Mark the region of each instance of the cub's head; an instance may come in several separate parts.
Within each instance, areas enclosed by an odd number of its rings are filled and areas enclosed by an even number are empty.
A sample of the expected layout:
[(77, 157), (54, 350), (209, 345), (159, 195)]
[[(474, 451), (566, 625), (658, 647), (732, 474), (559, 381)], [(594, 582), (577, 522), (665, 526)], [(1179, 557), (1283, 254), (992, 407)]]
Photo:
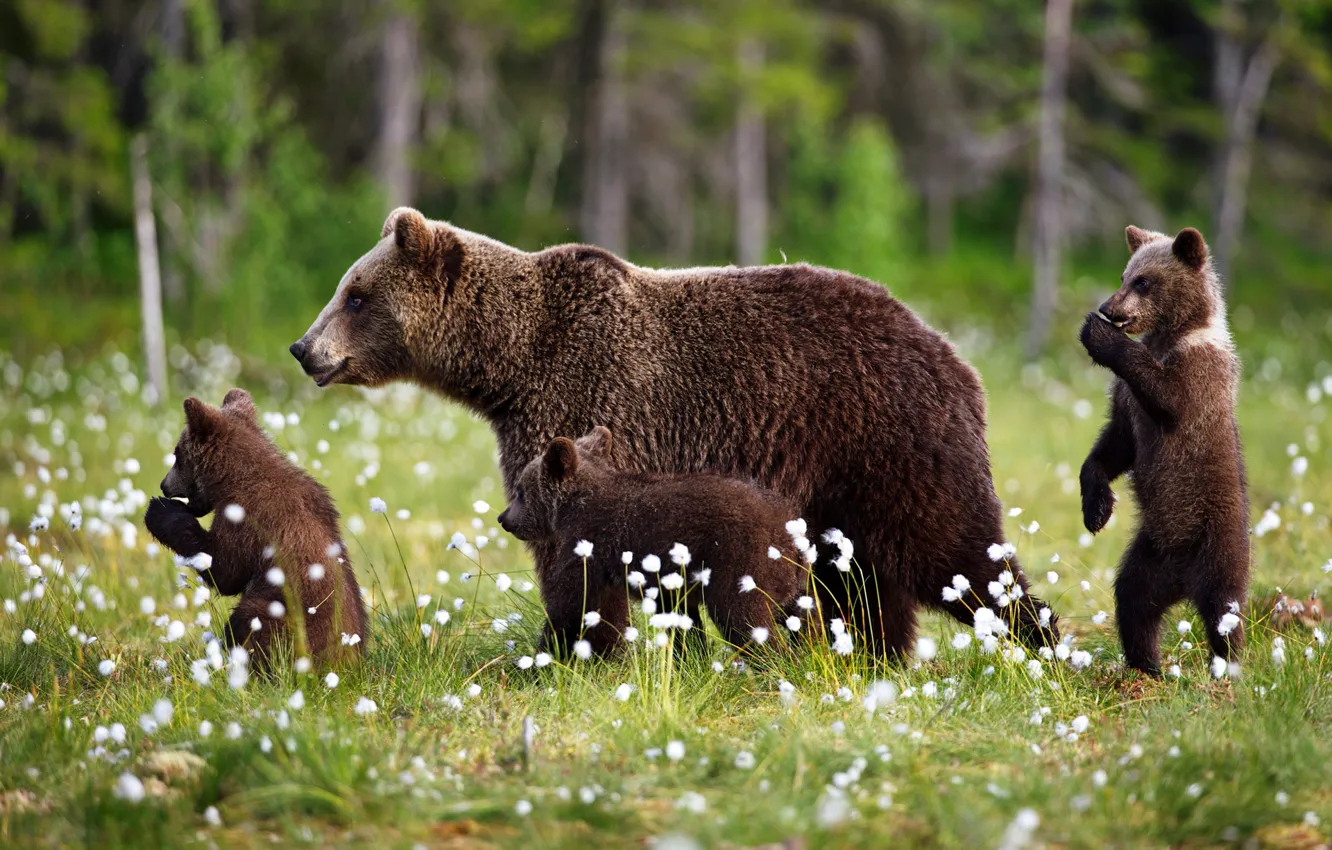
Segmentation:
[(603, 426), (598, 426), (576, 442), (564, 437), (553, 439), (542, 454), (530, 461), (519, 477), (512, 501), (498, 519), (501, 527), (521, 540), (528, 541), (548, 538), (556, 533), (555, 523), (561, 506), (587, 489), (598, 477), (609, 472), (613, 440), (611, 432)]
[(1199, 231), (1187, 227), (1174, 237), (1130, 226), (1125, 230), (1131, 256), (1122, 278), (1122, 285), (1100, 308), (1101, 315), (1129, 334), (1140, 334), (1154, 331), (1173, 334), (1204, 327), (1222, 308), (1219, 283), (1211, 267), (1207, 245)]
[(184, 401), (186, 424), (174, 451), (174, 464), (161, 483), (162, 494), (171, 498), (186, 498), (191, 513), (200, 518), (215, 509), (224, 496), (220, 491), (221, 479), (229, 465), (235, 466), (234, 448), (238, 438), (245, 439), (262, 436), (251, 396), (245, 390), (233, 389), (226, 394), (221, 408), (215, 408), (192, 397)]
[(447, 326), (447, 312), (455, 287), (461, 278), (467, 250), (460, 232), (443, 223), (427, 221), (416, 209), (398, 208), (389, 215), (382, 229), (380, 241), (345, 273), (334, 295), (304, 336), (289, 348), (306, 372), (322, 387), (334, 383), (373, 386), (420, 375), (416, 357), (427, 349), (438, 357), (438, 336)]

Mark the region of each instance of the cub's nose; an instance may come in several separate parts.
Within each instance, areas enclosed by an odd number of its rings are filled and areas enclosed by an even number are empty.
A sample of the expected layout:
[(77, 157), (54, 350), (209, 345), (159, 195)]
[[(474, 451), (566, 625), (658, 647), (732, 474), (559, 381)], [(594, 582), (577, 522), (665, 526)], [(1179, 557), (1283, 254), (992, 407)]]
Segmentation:
[(305, 355), (307, 350), (307, 344), (304, 337), (291, 345), (289, 351), (295, 359), (303, 364)]
[(509, 531), (507, 523), (508, 515), (508, 509), (500, 513), (497, 519), (498, 523), (505, 531)]

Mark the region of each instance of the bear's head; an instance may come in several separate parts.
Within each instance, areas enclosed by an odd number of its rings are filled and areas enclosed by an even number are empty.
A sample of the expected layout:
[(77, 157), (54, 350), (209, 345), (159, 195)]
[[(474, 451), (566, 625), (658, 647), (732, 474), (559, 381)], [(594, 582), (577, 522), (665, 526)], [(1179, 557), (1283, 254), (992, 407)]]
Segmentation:
[(1099, 308), (1103, 317), (1130, 334), (1158, 333), (1171, 336), (1207, 326), (1220, 309), (1221, 295), (1217, 278), (1211, 267), (1207, 245), (1199, 231), (1187, 227), (1174, 237), (1130, 226), (1125, 230), (1131, 257), (1122, 276), (1122, 286)]
[(590, 433), (575, 441), (562, 437), (552, 440), (542, 454), (530, 461), (519, 477), (512, 501), (498, 518), (501, 527), (520, 540), (529, 541), (549, 538), (555, 533), (557, 520), (561, 507), (585, 493), (601, 478), (611, 471), (612, 433), (603, 426), (597, 426)]
[(233, 389), (226, 394), (221, 408), (215, 408), (191, 397), (184, 401), (186, 425), (174, 450), (174, 464), (161, 483), (161, 492), (168, 498), (187, 498), (190, 512), (197, 517), (202, 517), (214, 510), (225, 497), (223, 482), (228, 470), (236, 466), (236, 444), (238, 440), (250, 441), (257, 437), (263, 439), (251, 396), (245, 390)]
[(349, 268), (332, 298), (303, 337), (290, 347), (291, 352), (320, 387), (335, 383), (377, 386), (396, 379), (425, 378), (437, 363), (418, 365), (417, 354), (427, 350), (438, 357), (440, 335), (450, 332), (448, 311), (454, 290), (462, 276), (466, 251), (464, 232), (427, 219), (417, 210), (403, 207), (392, 211), (384, 224), (379, 243)]

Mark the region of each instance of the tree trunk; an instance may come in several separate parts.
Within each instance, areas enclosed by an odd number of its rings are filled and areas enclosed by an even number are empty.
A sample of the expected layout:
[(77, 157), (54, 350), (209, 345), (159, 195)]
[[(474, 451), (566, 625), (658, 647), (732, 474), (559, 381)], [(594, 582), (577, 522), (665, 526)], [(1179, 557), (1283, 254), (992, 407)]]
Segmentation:
[[(1237, 85), (1231, 85), (1228, 93), (1218, 84), (1218, 94), (1229, 95), (1228, 101), (1221, 104), (1225, 118), (1225, 131), (1218, 171), (1220, 192), (1217, 200), (1211, 245), (1214, 266), (1224, 285), (1229, 275), (1232, 257), (1239, 243), (1245, 213), (1252, 162), (1252, 149), (1260, 116), (1273, 74), (1280, 60), (1280, 49), (1277, 38), (1280, 23), (1274, 25), (1262, 44), (1247, 63)], [(1220, 66), (1223, 48), (1218, 45), (1218, 75), (1227, 70)], [(1229, 33), (1218, 33), (1218, 38), (1229, 41)]]
[(627, 247), (628, 201), (628, 108), (622, 79), (625, 38), (622, 24), (618, 19), (624, 14), (597, 4), (602, 20), (600, 26), (589, 26), (587, 31), (598, 39), (584, 48), (596, 52), (597, 62), (590, 84), (583, 152), (583, 179), (580, 229), (584, 240), (621, 255)]
[(151, 183), (147, 162), (147, 141), (142, 134), (133, 139), (131, 157), (135, 230), (140, 278), (141, 314), (143, 329), (144, 351), (148, 369), (147, 400), (154, 405), (167, 397), (167, 376), (157, 239), (153, 212)]
[(1040, 117), (1036, 196), (1036, 227), (1034, 237), (1034, 285), (1026, 348), (1027, 357), (1034, 358), (1044, 348), (1058, 299), (1058, 277), (1060, 268), (1062, 179), (1065, 158), (1063, 127), (1066, 82), (1071, 32), (1072, 0), (1049, 0), (1046, 7), (1043, 79)]
[(762, 44), (752, 39), (744, 39), (738, 47), (738, 62), (742, 83), (737, 111), (735, 132), (736, 204), (736, 251), (739, 264), (745, 266), (761, 264), (765, 257), (768, 221), (768, 204), (766, 170), (765, 126), (763, 116), (748, 88), (752, 88), (754, 79), (762, 72), (764, 53)]
[(388, 209), (410, 204), (415, 193), (411, 157), (417, 134), (422, 98), (417, 25), (410, 15), (398, 8), (399, 4), (386, 0), (388, 8), (381, 35), (381, 60), (379, 86), (380, 120), (374, 158), (376, 175), (383, 190)]

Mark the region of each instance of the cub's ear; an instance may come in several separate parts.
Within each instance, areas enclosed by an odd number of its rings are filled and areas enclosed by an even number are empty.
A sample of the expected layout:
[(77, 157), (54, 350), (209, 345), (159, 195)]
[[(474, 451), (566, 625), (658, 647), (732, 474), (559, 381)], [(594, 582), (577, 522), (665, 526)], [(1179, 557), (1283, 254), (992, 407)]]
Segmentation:
[(1194, 269), (1201, 269), (1208, 259), (1208, 250), (1202, 234), (1194, 228), (1184, 228), (1176, 237), (1172, 246), (1172, 252), (1179, 260)]
[(577, 450), (573, 442), (566, 438), (561, 437), (554, 440), (549, 444), (544, 457), (544, 464), (547, 474), (557, 483), (565, 481), (576, 472), (578, 464)]
[(1152, 234), (1148, 231), (1142, 229), (1130, 224), (1126, 229), (1126, 240), (1131, 254), (1136, 253), (1140, 247), (1152, 239)]
[(385, 222), (381, 235), (381, 239), (392, 234), (398, 249), (411, 260), (419, 262), (430, 252), (433, 235), (429, 224), (423, 215), (412, 207), (399, 207), (390, 213)]
[(183, 404), (188, 430), (194, 437), (202, 439), (210, 437), (218, 428), (221, 424), (221, 412), (193, 397), (185, 399)]
[(251, 396), (247, 391), (239, 388), (233, 388), (227, 392), (221, 407), (222, 411), (248, 423), (257, 424), (257, 412)]
[(603, 458), (609, 458), (612, 452), (613, 440), (612, 432), (605, 426), (598, 425), (590, 432), (578, 441), (577, 445), (586, 451), (591, 456)]

